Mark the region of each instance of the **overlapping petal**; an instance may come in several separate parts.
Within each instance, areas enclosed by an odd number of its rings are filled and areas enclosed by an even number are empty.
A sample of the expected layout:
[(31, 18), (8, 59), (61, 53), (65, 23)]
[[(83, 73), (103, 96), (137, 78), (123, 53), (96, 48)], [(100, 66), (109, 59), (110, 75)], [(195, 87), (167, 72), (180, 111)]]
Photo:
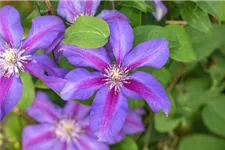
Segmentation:
[(125, 57), (124, 62), (125, 66), (129, 69), (133, 69), (139, 67), (145, 66), (149, 66), (155, 68), (161, 68), (167, 61), (169, 57), (169, 52), (168, 41), (164, 39), (153, 39), (155, 40), (150, 40), (142, 43), (138, 45)]
[(63, 111), (65, 116), (66, 115), (68, 117), (73, 118), (77, 120), (82, 120), (86, 118), (86, 116), (87, 118), (90, 110), (90, 107), (77, 103), (73, 102), (67, 102), (65, 105)]
[(132, 74), (131, 75), (131, 79), (128, 80), (128, 83), (124, 83), (124, 86), (129, 89), (135, 92), (140, 94), (143, 97), (154, 112), (158, 112), (161, 108), (167, 116), (170, 109), (170, 101), (168, 96), (166, 92), (159, 82), (151, 75), (147, 73), (143, 72), (136, 72)]
[[(40, 79), (49, 87), (56, 92), (61, 91), (64, 86), (67, 80), (63, 79), (64, 76), (67, 71), (64, 69), (58, 68), (51, 59), (47, 57), (48, 56), (43, 56), (44, 54), (41, 54), (43, 57), (38, 57), (38, 55), (34, 55), (33, 60), (29, 63), (25, 65), (25, 67), (26, 71), (27, 71), (34, 76)], [(47, 74), (44, 73), (47, 72)]]
[(68, 81), (65, 85), (62, 91), (61, 90), (61, 95), (62, 99), (66, 100), (70, 100), (75, 99), (85, 100), (91, 97), (97, 89), (98, 89), (104, 84), (103, 77), (100, 72), (90, 72), (84, 69), (79, 68), (71, 71), (67, 74), (65, 78), (69, 80)]
[(125, 21), (130, 22), (125, 15), (116, 10), (104, 10), (99, 13), (97, 17), (101, 18), (107, 22), (108, 23), (110, 23), (114, 21), (119, 21), (117, 20), (121, 21)]
[(23, 142), (23, 150), (48, 150), (52, 149), (52, 147), (56, 144), (57, 140), (55, 137), (55, 135), (53, 133), (53, 126), (48, 124), (41, 124), (39, 125), (32, 125), (25, 127), (24, 131), (23, 132)]
[(83, 1), (79, 1), (81, 5), (81, 14), (83, 15), (94, 16), (97, 10), (99, 5), (100, 5), (101, 0), (81, 0)]
[(101, 71), (105, 71), (103, 70), (111, 64), (110, 59), (105, 49), (106, 48), (90, 49), (84, 49), (76, 46), (70, 45), (64, 45), (63, 47), (62, 45), (61, 51), (63, 51), (63, 55), (68, 59), (70, 63), (76, 66), (87, 67), (91, 67)]
[(81, 135), (80, 136), (75, 143), (76, 143), (78, 150), (109, 150), (109, 147), (105, 144), (100, 142), (96, 139), (93, 139), (93, 138), (83, 134)]
[(4, 50), (5, 46), (4, 40), (3, 39), (0, 34), (0, 51)]
[(123, 126), (122, 131), (123, 132), (126, 134), (133, 134), (141, 132), (145, 131), (144, 130), (144, 126), (142, 122), (142, 120), (139, 114), (134, 111), (130, 110), (129, 111), (127, 117)]
[(116, 136), (120, 131), (124, 123), (127, 116), (128, 110), (128, 103), (126, 98), (123, 94), (122, 92), (115, 92), (114, 89), (109, 90), (109, 86), (103, 86), (97, 93), (94, 99), (91, 109), (90, 118), (89, 123), (90, 121), (90, 126), (92, 130), (98, 137), (100, 141), (107, 141)]
[(151, 13), (153, 14), (154, 18), (155, 17), (157, 21), (159, 21), (165, 16), (167, 12), (167, 8), (166, 7), (161, 0), (154, 0), (152, 1), (155, 7), (156, 11)]
[(29, 33), (27, 37), (23, 43), (23, 48), (27, 50), (26, 51), (24, 54), (31, 54), (35, 52), (36, 50), (41, 49), (47, 49), (52, 44), (59, 34), (64, 32), (65, 28), (63, 21), (59, 18), (55, 16), (42, 16), (35, 18), (32, 22), (32, 26)]
[(60, 116), (62, 112), (61, 108), (56, 105), (53, 104), (49, 98), (48, 95), (43, 92), (40, 92), (40, 91), (36, 93), (36, 96), (34, 101), (32, 105), (26, 110), (27, 114), (33, 118), (37, 121), (41, 123), (53, 123), (57, 122), (58, 118), (60, 118)]
[(122, 21), (116, 20), (118, 21), (114, 21), (109, 24), (110, 30), (110, 38), (109, 42), (112, 48), (112, 50), (116, 59), (116, 61), (118, 65), (122, 64), (123, 60), (126, 55), (132, 48), (132, 44), (134, 39), (133, 32), (132, 28), (131, 27), (128, 22), (124, 21)]
[(0, 121), (3, 120), (4, 116), (14, 108), (20, 99), (22, 95), (22, 84), (20, 78), (14, 77), (16, 76), (12, 76), (8, 78), (6, 77), (0, 77)]
[(81, 8), (80, 1), (76, 0), (60, 0), (58, 5), (57, 12), (57, 13), (71, 23), (74, 23), (75, 19), (80, 16), (81, 12)]
[(23, 32), (23, 28), (20, 21), (20, 16), (17, 10), (13, 7), (9, 6), (4, 6), (6, 7), (0, 8), (0, 38), (2, 37), (7, 43), (11, 45), (11, 47), (15, 47), (15, 48), (19, 46), (22, 40)]
[(59, 140), (57, 140), (59, 141), (55, 143), (51, 150), (80, 150), (78, 149), (77, 148), (77, 147), (74, 142), (63, 142)]

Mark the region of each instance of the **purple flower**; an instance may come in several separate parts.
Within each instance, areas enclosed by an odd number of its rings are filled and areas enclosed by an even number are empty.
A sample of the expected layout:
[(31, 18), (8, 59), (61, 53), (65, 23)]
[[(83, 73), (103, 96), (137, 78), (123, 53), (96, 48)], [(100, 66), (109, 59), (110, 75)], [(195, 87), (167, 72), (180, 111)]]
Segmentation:
[(86, 106), (73, 102), (69, 102), (65, 104), (64, 109), (54, 104), (49, 100), (48, 95), (42, 92), (37, 92), (34, 102), (31, 107), (27, 109), (27, 114), (40, 123), (36, 125), (30, 125), (26, 127), (23, 132), (23, 150), (67, 150), (107, 150), (109, 149), (107, 145), (98, 141), (92, 136), (89, 128), (88, 119), (88, 115), (90, 110), (88, 106)]
[(153, 14), (153, 15), (157, 21), (160, 21), (167, 13), (167, 8), (166, 7), (161, 0), (154, 0), (152, 1), (154, 6), (155, 6), (156, 11), (151, 13)]
[[(59, 18), (52, 16), (44, 16), (36, 18), (33, 20), (31, 29), (26, 39), (22, 40), (23, 34), (23, 29), (20, 22), (20, 16), (16, 9), (10, 6), (6, 6), (0, 9), (0, 122), (7, 113), (13, 109), (19, 100), (22, 94), (22, 84), (19, 75), (19, 70), (23, 71), (27, 71), (43, 80), (46, 84), (50, 86), (55, 86), (50, 80), (52, 80), (51, 75), (58, 77), (63, 77), (66, 73), (66, 71), (62, 69), (58, 69), (56, 65), (52, 62), (50, 58), (43, 54), (38, 55), (34, 54), (38, 49), (47, 49), (58, 35), (64, 32), (65, 28), (63, 22)], [(44, 70), (50, 75), (48, 76), (43, 72)]]
[(145, 99), (148, 104), (154, 112), (158, 112), (161, 108), (167, 116), (170, 109), (170, 102), (167, 93), (156, 79), (151, 75), (147, 73), (139, 71), (132, 73), (132, 70), (144, 66), (148, 66), (156, 68), (160, 68), (167, 62), (169, 55), (168, 41), (164, 39), (156, 39), (144, 42), (138, 45), (131, 51), (133, 40), (133, 32), (131, 27), (127, 21), (120, 21), (116, 20), (109, 23), (111, 33), (109, 43), (111, 47), (108, 51), (112, 50), (115, 57), (115, 63), (108, 55), (106, 48), (92, 49), (84, 49), (71, 45), (65, 45), (60, 49), (63, 51), (63, 55), (75, 66), (88, 67), (98, 70), (97, 72), (90, 72), (84, 69), (78, 68), (71, 71), (65, 76), (65, 80), (68, 80), (61, 92), (62, 99), (67, 100), (71, 100), (76, 99), (85, 100), (89, 98), (99, 89), (93, 101), (91, 108), (90, 120), (91, 124), (90, 125), (95, 134), (99, 137), (101, 141), (107, 141), (118, 134), (124, 123), (129, 110), (128, 105), (127, 98), (140, 99)]
[[(41, 123), (37, 125), (30, 125), (26, 127), (23, 132), (23, 150), (38, 150), (36, 149), (45, 150), (49, 149), (56, 150), (60, 149), (65, 150), (108, 150), (107, 145), (98, 141), (89, 128), (88, 116), (90, 111), (89, 107), (77, 103), (71, 102), (67, 102), (63, 108), (59, 107), (51, 102), (46, 94), (42, 92), (38, 92), (34, 101), (31, 107), (27, 109), (27, 113), (37, 121)], [(118, 135), (109, 142), (109, 144), (113, 144), (118, 142), (122, 140), (125, 134), (132, 134), (140, 132), (144, 130), (144, 128), (140, 117), (140, 113), (133, 111), (129, 111), (129, 113), (125, 123), (119, 135)]]
[[(58, 6), (57, 10), (58, 14), (67, 20), (71, 24), (75, 22), (78, 17), (83, 16), (94, 16), (96, 13), (97, 9), (100, 4), (101, 0), (60, 0)], [(128, 21), (126, 17), (122, 14), (119, 12), (115, 10), (104, 10), (96, 17), (99, 17), (105, 20), (106, 21), (110, 21), (108, 22), (115, 20), (115, 19), (126, 20)]]

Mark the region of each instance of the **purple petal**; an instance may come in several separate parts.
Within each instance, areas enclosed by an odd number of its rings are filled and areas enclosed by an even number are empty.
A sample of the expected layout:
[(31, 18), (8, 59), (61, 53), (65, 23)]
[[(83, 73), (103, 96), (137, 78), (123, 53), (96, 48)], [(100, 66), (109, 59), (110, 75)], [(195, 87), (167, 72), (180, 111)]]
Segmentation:
[(83, 0), (81, 1), (80, 2), (82, 11), (81, 9), (81, 13), (84, 15), (90, 16), (94, 16), (100, 4), (101, 0)]
[(6, 7), (0, 8), (0, 38), (2, 37), (5, 41), (13, 47), (18, 47), (20, 44), (22, 40), (23, 32), (23, 28), (20, 21), (20, 16), (17, 10), (13, 7), (9, 6), (4, 6)]
[(8, 78), (0, 76), (0, 121), (3, 120), (4, 116), (12, 110), (16, 105), (20, 99), (22, 95), (22, 84), (20, 79), (16, 77), (12, 76)]
[(131, 110), (130, 110), (123, 126), (122, 131), (126, 134), (135, 134), (141, 132), (145, 131), (144, 130), (144, 126), (142, 120), (142, 119), (139, 114)]
[(61, 142), (59, 139), (58, 142), (55, 143), (51, 150), (79, 150), (75, 144), (74, 142)]
[(167, 8), (166, 7), (161, 0), (154, 0), (152, 1), (156, 9), (156, 11), (151, 13), (153, 14), (153, 15), (157, 21), (160, 21), (167, 13)]
[(109, 23), (111, 22), (120, 20), (121, 21), (125, 21), (130, 22), (125, 15), (120, 12), (116, 10), (103, 10), (97, 17), (101, 18), (107, 22)]
[(125, 66), (129, 69), (133, 69), (139, 67), (145, 66), (149, 66), (155, 68), (161, 68), (167, 61), (169, 57), (169, 52), (168, 41), (164, 39), (153, 39), (155, 40), (150, 40), (142, 43), (138, 45), (125, 57), (124, 62)]
[[(64, 76), (67, 71), (65, 69), (57, 68), (51, 59), (46, 56), (43, 55), (43, 54), (39, 57), (39, 59), (37, 55), (33, 55), (35, 56), (32, 58), (36, 58), (34, 60), (29, 63), (25, 65), (25, 67), (26, 71), (27, 71), (34, 76), (40, 79), (49, 87), (56, 92), (61, 91), (64, 86), (67, 80), (63, 79)], [(48, 75), (45, 74), (45, 70), (48, 74)], [(40, 58), (41, 56), (45, 56), (42, 58)], [(44, 61), (41, 61), (42, 60)]]
[(81, 14), (81, 8), (80, 1), (74, 0), (60, 0), (58, 5), (57, 12), (61, 17), (65, 18), (68, 22), (73, 23), (74, 23), (74, 22), (78, 16), (79, 17)]
[(114, 144), (121, 142), (124, 138), (126, 136), (124, 132), (121, 131), (117, 134), (118, 135), (107, 140), (107, 144), (113, 145)]
[(47, 48), (45, 52), (47, 53), (45, 54), (47, 54), (56, 49), (58, 45), (60, 45), (62, 40), (64, 39), (64, 33), (60, 33), (55, 39), (51, 45)]
[(38, 54), (37, 56), (36, 54), (32, 56), (33, 59), (44, 68), (48, 75), (50, 76), (63, 77), (61, 78), (66, 77), (64, 76), (68, 73), (67, 69), (59, 68), (58, 67), (55, 62), (46, 55), (42, 54)]
[(128, 83), (124, 83), (124, 86), (129, 89), (135, 92), (140, 94), (146, 101), (154, 112), (158, 112), (161, 108), (167, 116), (170, 109), (170, 101), (168, 96), (166, 92), (159, 82), (151, 75), (147, 73), (143, 72), (136, 72), (131, 75), (131, 79), (128, 80)]
[(50, 150), (54, 146), (57, 141), (53, 132), (53, 126), (52, 126), (48, 124), (43, 124), (39, 125), (30, 125), (24, 128), (22, 138), (23, 146), (23, 150)]
[(78, 120), (82, 120), (86, 118), (86, 116), (87, 118), (90, 110), (90, 107), (77, 103), (73, 102), (67, 102), (65, 105), (63, 110), (65, 115), (68, 117), (73, 118)]
[(65, 45), (60, 49), (63, 51), (63, 55), (68, 59), (70, 63), (76, 66), (89, 67), (91, 67), (101, 71), (105, 71), (103, 70), (108, 67), (111, 63), (107, 53), (105, 49), (104, 48), (92, 49), (84, 49), (76, 46), (70, 45)]
[(56, 105), (53, 104), (49, 98), (48, 95), (43, 92), (39, 92), (41, 91), (37, 92), (36, 96), (32, 105), (26, 110), (27, 114), (33, 118), (37, 121), (41, 123), (52, 123), (56, 122), (59, 117), (60, 119), (60, 117), (62, 110), (61, 108)]
[(132, 48), (132, 44), (134, 39), (133, 35), (133, 31), (131, 27), (128, 22), (124, 21), (120, 21), (119, 20), (112, 22), (109, 24), (110, 28), (110, 38), (109, 42), (112, 48), (113, 53), (116, 58), (117, 64), (122, 64), (123, 60), (126, 55)]
[(98, 137), (100, 141), (102, 141), (106, 142), (117, 135), (120, 131), (121, 130), (126, 118), (128, 111), (128, 103), (126, 98), (121, 91), (120, 93), (114, 91), (114, 88), (109, 91), (109, 87), (107, 86), (103, 86), (97, 93), (95, 97), (91, 108), (90, 119), (90, 126), (92, 130)]
[(81, 135), (80, 135), (78, 139), (75, 142), (77, 146), (78, 150), (109, 150), (109, 147), (105, 144), (98, 141), (98, 140), (88, 136), (84, 134), (83, 134)]
[(63, 22), (60, 18), (53, 16), (42, 16), (35, 18), (32, 22), (32, 26), (30, 31), (28, 35), (23, 44), (23, 48), (27, 50), (26, 51), (24, 54), (31, 54), (35, 52), (36, 50), (41, 49), (45, 49), (49, 48), (51, 44), (52, 44), (59, 34), (63, 33), (65, 29), (64, 23)]
[(98, 89), (104, 84), (103, 77), (100, 72), (90, 72), (84, 69), (79, 68), (69, 72), (65, 78), (69, 80), (68, 81), (65, 85), (65, 86), (61, 92), (61, 95), (62, 99), (67, 100), (71, 100), (76, 99), (85, 100), (91, 97), (97, 89)]

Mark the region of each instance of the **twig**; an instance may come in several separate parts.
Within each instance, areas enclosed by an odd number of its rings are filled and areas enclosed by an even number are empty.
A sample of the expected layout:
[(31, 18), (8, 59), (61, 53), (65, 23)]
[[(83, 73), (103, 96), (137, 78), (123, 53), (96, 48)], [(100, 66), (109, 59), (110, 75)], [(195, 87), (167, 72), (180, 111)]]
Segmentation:
[(182, 64), (179, 69), (176, 73), (174, 77), (171, 82), (167, 88), (167, 91), (170, 92), (173, 88), (174, 86), (177, 82), (181, 76), (184, 71), (184, 65)]
[(115, 9), (115, 5), (113, 0), (111, 0), (111, 5), (112, 9)]
[(166, 24), (178, 24), (184, 26), (186, 26), (188, 23), (186, 21), (178, 20), (168, 20), (167, 19)]
[(45, 0), (45, 2), (48, 8), (48, 11), (50, 11), (50, 14), (53, 15), (54, 15), (54, 14), (50, 0)]
[(148, 127), (146, 132), (147, 132), (145, 137), (143, 150), (149, 150), (148, 146), (149, 146), (151, 136), (152, 126), (153, 122), (154, 114), (151, 110), (149, 116), (149, 118), (150, 118), (148, 123)]

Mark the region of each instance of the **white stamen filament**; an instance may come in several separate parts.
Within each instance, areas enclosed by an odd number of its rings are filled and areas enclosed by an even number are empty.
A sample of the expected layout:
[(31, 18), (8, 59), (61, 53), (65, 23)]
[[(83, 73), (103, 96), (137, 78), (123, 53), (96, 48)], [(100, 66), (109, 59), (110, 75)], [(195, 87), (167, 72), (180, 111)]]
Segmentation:
[(70, 142), (76, 140), (77, 137), (78, 139), (79, 134), (84, 132), (81, 127), (75, 120), (71, 119), (64, 119), (60, 120), (57, 124), (55, 128), (55, 134), (60, 140), (64, 142), (67, 141), (65, 142)]
[(0, 52), (0, 71), (2, 75), (2, 76), (9, 77), (12, 75), (20, 76), (19, 75), (19, 68), (22, 71), (24, 71), (24, 68), (23, 64), (27, 63), (30, 59), (31, 61), (31, 57), (30, 55), (22, 56), (22, 55), (25, 51), (25, 49), (18, 48), (12, 48), (8, 45), (6, 44), (5, 50), (1, 51)]
[(105, 74), (103, 75), (107, 78), (104, 79), (105, 83), (106, 84), (110, 84), (109, 90), (112, 90), (110, 89), (115, 88), (115, 91), (118, 92), (120, 91), (120, 89), (123, 85), (123, 83), (129, 83), (126, 81), (130, 78), (126, 75), (128, 75), (129, 70), (123, 67), (119, 66), (115, 65), (117, 64), (112, 64), (114, 65), (110, 66), (106, 69), (105, 70)]

